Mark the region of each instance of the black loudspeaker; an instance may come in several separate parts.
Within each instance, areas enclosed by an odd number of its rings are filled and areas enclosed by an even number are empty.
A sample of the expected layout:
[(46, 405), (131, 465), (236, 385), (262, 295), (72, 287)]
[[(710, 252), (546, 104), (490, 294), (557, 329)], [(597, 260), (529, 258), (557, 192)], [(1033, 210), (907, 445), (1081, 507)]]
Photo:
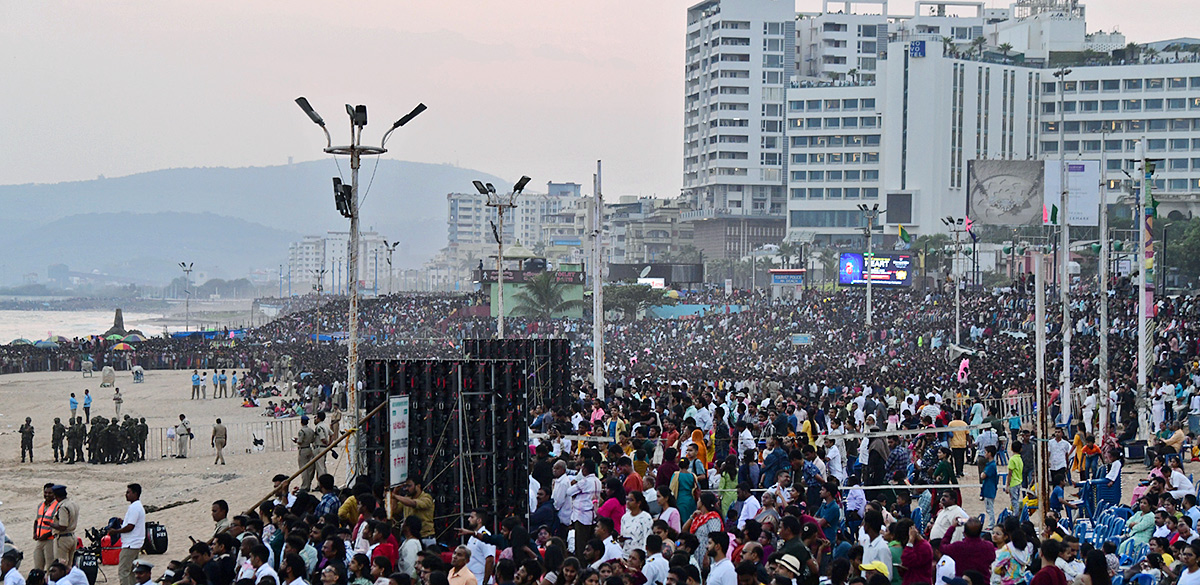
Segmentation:
[(570, 344), (567, 339), (555, 338), (550, 339), (466, 339), (463, 344), (463, 351), (469, 359), (521, 360), (526, 362), (528, 389), (528, 397), (532, 406), (548, 405), (552, 408), (566, 408), (571, 401), (571, 377)]
[(89, 585), (95, 585), (98, 576), (99, 566), (99, 559), (96, 555), (89, 551), (83, 550), (78, 550), (75, 556), (75, 565), (83, 571), (88, 579)]
[(168, 536), (167, 529), (164, 525), (154, 522), (145, 522), (145, 536), (143, 550), (149, 554), (158, 555), (165, 554), (168, 548)]
[[(528, 440), (527, 369), (525, 361), (477, 360), (366, 360), (367, 379), (365, 395), (368, 410), (391, 396), (406, 395), (410, 401), (409, 438), (409, 475), (423, 478), (425, 491), (434, 498), (436, 538), (451, 542), (462, 515), (477, 507), (492, 512), (495, 530), (504, 516), (524, 517), (528, 512)], [(373, 474), (386, 479), (392, 454), (388, 433), (388, 415), (382, 414), (373, 419), (375, 427), (364, 426), (364, 441)]]

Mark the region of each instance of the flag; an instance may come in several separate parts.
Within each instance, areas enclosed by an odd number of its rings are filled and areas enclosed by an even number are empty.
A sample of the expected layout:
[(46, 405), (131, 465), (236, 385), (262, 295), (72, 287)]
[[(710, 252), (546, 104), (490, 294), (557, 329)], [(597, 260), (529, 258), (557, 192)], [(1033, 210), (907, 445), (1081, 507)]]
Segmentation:
[(966, 216), (964, 226), (966, 231), (970, 232), (973, 228), (973, 221), (968, 217), (970, 216)]
[(909, 232), (905, 229), (903, 225), (899, 225), (899, 237), (902, 241), (906, 243), (910, 243), (911, 239)]
[(1049, 224), (1054, 225), (1058, 225), (1058, 219), (1059, 209), (1057, 205), (1051, 205), (1049, 213)]

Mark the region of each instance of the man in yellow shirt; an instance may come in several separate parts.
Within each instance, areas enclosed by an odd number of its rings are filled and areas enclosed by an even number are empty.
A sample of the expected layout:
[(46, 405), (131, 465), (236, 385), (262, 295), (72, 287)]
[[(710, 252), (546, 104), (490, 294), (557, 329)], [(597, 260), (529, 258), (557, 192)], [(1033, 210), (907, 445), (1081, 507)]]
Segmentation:
[(420, 536), (423, 542), (433, 540), (434, 532), (433, 520), (434, 516), (434, 503), (431, 495), (423, 491), (423, 486), (420, 478), (410, 478), (388, 493), (392, 503), (392, 518), (402, 519), (411, 515), (419, 518), (422, 524)]
[(948, 423), (947, 427), (961, 428), (964, 430), (956, 430), (952, 432), (949, 443), (956, 475), (959, 479), (964, 476), (965, 455), (970, 441), (969, 433), (966, 431), (967, 423), (963, 421), (960, 411), (955, 411), (953, 415), (953, 420)]
[(1024, 469), (1023, 460), (1021, 456), (1022, 444), (1018, 441), (1014, 440), (1011, 445), (1011, 454), (1007, 465), (1008, 475), (1008, 486), (1005, 490), (1009, 492), (1011, 500), (1011, 510), (1013, 515), (1020, 517), (1022, 502), (1022, 492), (1021, 488), (1022, 484)]

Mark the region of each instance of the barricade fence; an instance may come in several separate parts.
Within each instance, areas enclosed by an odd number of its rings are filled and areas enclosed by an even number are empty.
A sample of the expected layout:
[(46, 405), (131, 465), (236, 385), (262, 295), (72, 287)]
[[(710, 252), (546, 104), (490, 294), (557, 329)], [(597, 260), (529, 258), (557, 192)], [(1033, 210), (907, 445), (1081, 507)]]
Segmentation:
[[(267, 419), (250, 423), (226, 424), (227, 438), (225, 454), (244, 453), (249, 449), (253, 453), (261, 450), (255, 444), (256, 439), (262, 441), (261, 451), (277, 452), (296, 451), (296, 445), (291, 441), (297, 434), (300, 424), (299, 418)], [(148, 434), (146, 447), (148, 460), (177, 455), (178, 448), (176, 439), (168, 437), (170, 427), (150, 427)], [(215, 457), (216, 451), (212, 444), (212, 430), (211, 426), (192, 423), (192, 433), (196, 438), (189, 440), (188, 457), (205, 456)]]

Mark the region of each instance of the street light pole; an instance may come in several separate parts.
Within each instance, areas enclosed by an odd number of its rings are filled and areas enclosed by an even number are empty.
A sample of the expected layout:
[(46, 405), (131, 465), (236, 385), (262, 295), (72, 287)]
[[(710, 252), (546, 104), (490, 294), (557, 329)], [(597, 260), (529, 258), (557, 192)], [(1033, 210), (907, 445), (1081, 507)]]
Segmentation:
[(314, 287), (317, 292), (316, 311), (316, 336), (314, 340), (314, 344), (320, 344), (320, 332), (321, 318), (320, 314), (321, 300), (321, 296), (323, 289), (323, 280), (324, 276), (328, 271), (328, 269), (323, 267), (319, 270), (312, 270), (313, 274), (317, 277), (317, 282)]
[(398, 241), (389, 244), (386, 240), (383, 241), (386, 252), (386, 259), (388, 267), (388, 281), (387, 292), (389, 295), (393, 294), (392, 280), (393, 274), (393, 270), (392, 255), (399, 243)]
[(864, 230), (867, 242), (866, 256), (864, 260), (864, 271), (866, 278), (866, 317), (865, 324), (869, 329), (873, 324), (873, 300), (872, 296), (873, 268), (873, 229), (875, 221), (881, 213), (886, 213), (886, 210), (880, 212), (878, 203), (871, 205), (859, 204), (858, 208), (862, 211), (867, 220), (867, 224)]
[(493, 185), (476, 180), (473, 184), (479, 193), (487, 198), (486, 206), (496, 208), (499, 227), (493, 224), (494, 236), (498, 246), (497, 261), (497, 306), (498, 310), (497, 339), (505, 339), (505, 329), (504, 320), (505, 316), (503, 278), (503, 248), (504, 216), (507, 210), (516, 208), (515, 200), (521, 193), (531, 179), (527, 176), (522, 176), (514, 186), (512, 192), (506, 195), (498, 195)]
[[(379, 147), (361, 145), (362, 131), (367, 124), (367, 110), (365, 105), (345, 106), (350, 119), (351, 143), (346, 146), (333, 146), (323, 119), (313, 109), (306, 98), (301, 97), (294, 100), (310, 119), (321, 128), (327, 139), (326, 153), (337, 156), (349, 156), (351, 169), (351, 185), (342, 185), (340, 178), (334, 178), (335, 202), (340, 213), (350, 220), (350, 238), (348, 263), (349, 297), (347, 382), (349, 418), (349, 428), (358, 429), (360, 416), (357, 384), (358, 348), (358, 291), (357, 280), (359, 232), (359, 204), (358, 177), (362, 155), (377, 156), (387, 152), (385, 145), (392, 132), (406, 124), (426, 109), (425, 104), (419, 104), (411, 111), (392, 125), (384, 134)], [(349, 439), (352, 456), (347, 467), (347, 478), (352, 477), (362, 472), (365, 464), (365, 453), (360, 450), (356, 435)]]
[(1070, 248), (1068, 171), (1065, 160), (1065, 113), (1064, 109), (1065, 77), (1072, 72), (1063, 66), (1052, 74), (1057, 78), (1059, 121), (1060, 204), (1061, 208), (1060, 237), (1060, 281), (1059, 293), (1062, 316), (1062, 363), (1060, 400), (1061, 400), (1060, 414), (1063, 421), (1070, 420), (1071, 408), (1071, 348), (1073, 329), (1073, 323), (1070, 311), (1070, 274), (1069, 270)]
[(943, 224), (947, 226), (954, 235), (955, 245), (955, 253), (951, 265), (951, 274), (953, 278), (955, 291), (955, 345), (961, 345), (961, 277), (955, 273), (961, 251), (961, 241), (960, 237), (965, 229), (964, 224), (964, 218), (956, 218), (952, 216), (948, 216), (942, 219)]
[(185, 274), (185, 331), (190, 331), (190, 275), (193, 270), (193, 263), (180, 262), (179, 265)]

